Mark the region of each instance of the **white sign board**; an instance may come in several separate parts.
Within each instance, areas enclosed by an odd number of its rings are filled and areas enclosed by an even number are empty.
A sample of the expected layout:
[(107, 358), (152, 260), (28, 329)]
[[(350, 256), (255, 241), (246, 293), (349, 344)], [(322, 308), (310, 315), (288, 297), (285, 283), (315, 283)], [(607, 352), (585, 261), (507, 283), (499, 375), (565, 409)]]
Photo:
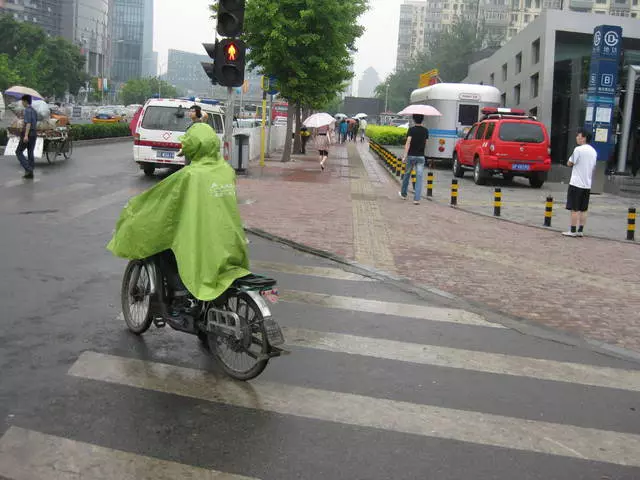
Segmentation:
[[(19, 137), (15, 136), (10, 136), (4, 152), (4, 156), (14, 156), (19, 143)], [(34, 158), (42, 158), (43, 154), (44, 138), (38, 137), (36, 141), (36, 144), (34, 152)], [(25, 151), (25, 157), (27, 154), (25, 149)]]

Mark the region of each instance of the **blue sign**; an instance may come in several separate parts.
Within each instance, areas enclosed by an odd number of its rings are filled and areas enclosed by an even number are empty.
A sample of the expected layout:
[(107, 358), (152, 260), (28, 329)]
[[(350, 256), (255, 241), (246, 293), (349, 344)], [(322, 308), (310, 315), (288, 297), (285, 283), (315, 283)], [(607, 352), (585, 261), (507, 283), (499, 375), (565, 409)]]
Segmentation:
[(274, 75), (270, 75), (268, 76), (269, 84), (269, 88), (266, 92), (270, 95), (274, 95), (280, 92), (277, 88), (277, 79)]
[(613, 149), (613, 127), (612, 123), (618, 82), (618, 74), (622, 50), (622, 28), (618, 26), (602, 25), (594, 29), (585, 121), (585, 128), (593, 134), (593, 145), (597, 152), (599, 161), (607, 161)]

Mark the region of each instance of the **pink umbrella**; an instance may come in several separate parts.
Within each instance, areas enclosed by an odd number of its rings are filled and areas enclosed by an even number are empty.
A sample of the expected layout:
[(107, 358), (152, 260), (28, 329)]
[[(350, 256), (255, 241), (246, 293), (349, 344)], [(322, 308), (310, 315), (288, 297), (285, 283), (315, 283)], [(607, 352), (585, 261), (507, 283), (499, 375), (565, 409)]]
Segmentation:
[(427, 116), (442, 116), (441, 112), (440, 112), (435, 108), (429, 105), (417, 104), (414, 105), (410, 105), (397, 114), (400, 115), (410, 115), (417, 114)]

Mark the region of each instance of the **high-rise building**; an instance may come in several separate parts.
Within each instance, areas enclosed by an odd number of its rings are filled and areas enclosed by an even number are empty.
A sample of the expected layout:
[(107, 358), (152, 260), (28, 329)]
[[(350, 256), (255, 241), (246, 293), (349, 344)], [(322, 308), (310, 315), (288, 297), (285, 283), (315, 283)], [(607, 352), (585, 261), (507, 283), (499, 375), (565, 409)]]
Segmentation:
[(18, 21), (24, 21), (32, 23), (42, 27), (50, 36), (57, 36), (61, 35), (61, 0), (41, 0), (37, 2), (26, 0), (0, 0), (0, 14), (8, 14)]
[(406, 0), (400, 7), (400, 17), (397, 52), (396, 69), (401, 69), (425, 47), (431, 35), (446, 28), (454, 22), (456, 17), (474, 21), (484, 24), (488, 31), (487, 41), (493, 44), (496, 40), (504, 43), (516, 35), (539, 16), (544, 10), (569, 10), (579, 12), (613, 15), (636, 18), (640, 15), (640, 0), (422, 0)]
[(112, 78), (115, 83), (125, 82), (130, 79), (157, 75), (157, 61), (154, 63), (153, 40), (153, 0), (111, 0), (112, 4), (111, 22), (112, 42)]
[(168, 54), (166, 74), (163, 79), (189, 95), (202, 96), (208, 97), (212, 96), (212, 86), (210, 80), (204, 71), (201, 62), (211, 62), (210, 56), (171, 49), (169, 49)]
[[(108, 77), (109, 63), (109, 52), (111, 41), (109, 18), (110, 0), (58, 0), (61, 16), (61, 36), (80, 47), (86, 59), (85, 69), (89, 75), (99, 77)], [(25, 3), (35, 3), (31, 0), (19, 0)]]
[(375, 69), (370, 67), (364, 71), (359, 83), (358, 88), (358, 97), (365, 98), (370, 98), (374, 97), (375, 88), (381, 83), (380, 77)]

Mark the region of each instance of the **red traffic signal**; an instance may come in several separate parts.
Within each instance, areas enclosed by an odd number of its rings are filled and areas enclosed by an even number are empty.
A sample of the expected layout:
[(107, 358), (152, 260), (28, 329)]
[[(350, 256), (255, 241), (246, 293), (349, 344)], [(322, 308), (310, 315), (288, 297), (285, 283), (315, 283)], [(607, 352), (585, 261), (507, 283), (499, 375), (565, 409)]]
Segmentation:
[(215, 76), (220, 85), (230, 87), (240, 87), (244, 82), (245, 59), (246, 47), (244, 41), (233, 39), (223, 39), (217, 44), (215, 60)]

